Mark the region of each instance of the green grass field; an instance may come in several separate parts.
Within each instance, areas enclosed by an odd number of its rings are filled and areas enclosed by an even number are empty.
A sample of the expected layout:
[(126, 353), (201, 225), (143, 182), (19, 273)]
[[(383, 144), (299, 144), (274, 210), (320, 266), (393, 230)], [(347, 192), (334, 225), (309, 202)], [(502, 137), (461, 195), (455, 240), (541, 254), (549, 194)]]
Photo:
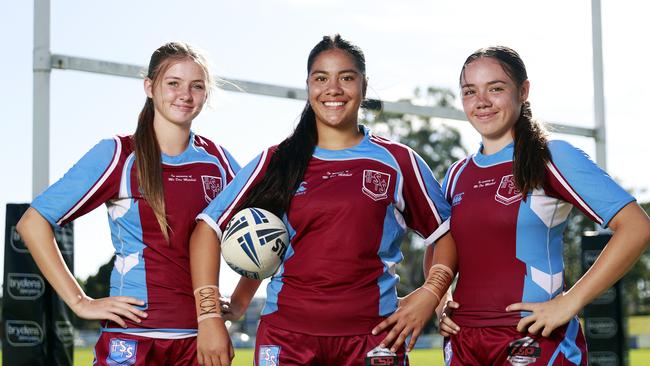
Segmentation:
[[(409, 354), (410, 365), (415, 366), (436, 366), (443, 365), (442, 353), (441, 350), (415, 350)], [(628, 330), (629, 334), (650, 334), (650, 316), (641, 316), (639, 317), (630, 317), (628, 325)], [(645, 366), (650, 365), (650, 349), (634, 349), (629, 352), (629, 366)], [(92, 364), (93, 356), (92, 348), (76, 348), (74, 355), (74, 366), (89, 366)], [(233, 362), (233, 366), (248, 366), (252, 365), (253, 355), (252, 349), (237, 349), (235, 358)], [(0, 366), (2, 366), (1, 357), (0, 358)]]
[[(441, 366), (444, 364), (441, 350), (415, 350), (409, 354), (410, 366)], [(630, 350), (630, 366), (645, 366), (650, 365), (650, 349), (644, 349), (640, 350)], [(253, 349), (236, 349), (236, 355), (231, 366), (249, 366), (253, 365)], [(74, 366), (91, 366), (93, 357), (92, 349), (89, 348), (75, 349)]]
[[(415, 350), (409, 354), (410, 366), (439, 366), (443, 365), (442, 354), (441, 350)], [(630, 366), (643, 366), (650, 365), (650, 349), (638, 349), (630, 351)], [(76, 348), (74, 355), (74, 366), (89, 366), (92, 364), (93, 356), (92, 348)], [(237, 349), (235, 358), (233, 362), (232, 366), (251, 366), (253, 363), (253, 353), (252, 349)], [(0, 366), (3, 364), (0, 360)]]

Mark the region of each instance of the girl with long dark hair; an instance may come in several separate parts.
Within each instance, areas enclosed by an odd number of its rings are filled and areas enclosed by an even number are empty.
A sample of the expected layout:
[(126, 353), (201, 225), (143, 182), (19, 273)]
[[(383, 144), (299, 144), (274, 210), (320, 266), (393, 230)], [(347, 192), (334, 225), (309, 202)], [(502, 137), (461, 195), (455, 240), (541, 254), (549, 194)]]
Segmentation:
[[(647, 247), (650, 240), (650, 220), (634, 199), (582, 152), (563, 140), (548, 140), (542, 125), (533, 119), (528, 98), (530, 85), (524, 64), (517, 52), (509, 48), (498, 46), (478, 50), (467, 58), (460, 75), (462, 101), (467, 118), (482, 137), (482, 145), (477, 153), (452, 165), (443, 182), (445, 197), (452, 206), (450, 226), (458, 252), (458, 281), (453, 295), (455, 302), (449, 302), (440, 322), (442, 334), (449, 337), (445, 345), (446, 362), (452, 365), (533, 365), (587, 365), (586, 345), (576, 313), (626, 273)], [(595, 222), (614, 231), (612, 238), (590, 270), (571, 288), (565, 291), (562, 240), (568, 217), (573, 206)]]
[[(211, 304), (218, 301), (219, 247), (222, 232), (233, 214), (245, 207), (259, 207), (270, 211), (283, 218), (291, 236), (283, 264), (267, 286), (267, 299), (257, 333), (255, 356), (256, 365), (320, 365), (401, 364), (406, 363), (404, 339), (412, 334), (410, 349), (451, 281), (453, 259), (439, 259), (451, 242), (445, 222), (449, 209), (431, 172), (422, 159), (410, 148), (374, 135), (365, 127), (358, 124), (358, 113), (367, 88), (364, 55), (360, 49), (338, 36), (324, 38), (312, 49), (307, 62), (308, 101), (293, 134), (279, 144), (266, 150), (243, 169), (230, 186), (201, 214), (190, 244), (192, 275), (195, 289), (213, 289)], [(437, 242), (431, 271), (426, 283), (401, 301), (397, 299), (395, 265), (403, 259), (399, 247), (407, 227), (416, 230), (428, 244)], [(199, 357), (215, 365), (217, 359), (223, 359), (222, 352), (213, 349), (209, 343), (224, 318), (237, 319), (247, 307), (260, 282), (242, 278), (232, 297), (228, 313), (224, 314), (217, 308), (203, 309), (206, 317), (199, 325)], [(382, 322), (391, 330), (380, 330), (375, 327)]]

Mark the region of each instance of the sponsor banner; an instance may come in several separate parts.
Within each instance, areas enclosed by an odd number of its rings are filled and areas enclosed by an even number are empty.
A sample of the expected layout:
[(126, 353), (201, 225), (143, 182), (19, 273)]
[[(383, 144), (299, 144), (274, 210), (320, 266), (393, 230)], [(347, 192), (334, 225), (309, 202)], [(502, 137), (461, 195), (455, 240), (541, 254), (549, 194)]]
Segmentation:
[(30, 347), (42, 345), (44, 338), (44, 334), (43, 329), (40, 324), (34, 321), (24, 320), (7, 320), (5, 323), (5, 330), (6, 340), (9, 345), (15, 347)]
[[(29, 204), (8, 204), (6, 208), (5, 245), (3, 288), (4, 297), (2, 306), (4, 331), (2, 335), (2, 365), (32, 365), (36, 366), (55, 365), (72, 366), (73, 339), (74, 331), (70, 321), (71, 317), (70, 311), (49, 285), (38, 269), (24, 243), (14, 228), (24, 213), (29, 208)], [(73, 272), (73, 228), (71, 224), (63, 228), (55, 230), (55, 237), (67, 265)]]
[(40, 275), (31, 273), (7, 273), (6, 280), (7, 293), (10, 298), (17, 300), (35, 300), (43, 296), (45, 289), (45, 281)]
[[(617, 283), (584, 308), (584, 331), (589, 351), (589, 363), (595, 365), (627, 365), (627, 351), (628, 347), (623, 320), (624, 316), (621, 298), (621, 283)], [(581, 240), (583, 273), (587, 271), (596, 260), (604, 247), (611, 237), (610, 233), (588, 236), (583, 236)]]

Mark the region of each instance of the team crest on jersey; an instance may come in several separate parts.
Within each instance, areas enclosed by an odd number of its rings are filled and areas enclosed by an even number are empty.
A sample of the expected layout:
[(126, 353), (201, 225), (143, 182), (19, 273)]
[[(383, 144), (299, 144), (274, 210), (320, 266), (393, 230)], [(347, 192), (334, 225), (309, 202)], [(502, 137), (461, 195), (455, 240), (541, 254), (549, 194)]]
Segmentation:
[(389, 174), (373, 170), (364, 170), (363, 175), (363, 181), (362, 192), (375, 201), (378, 201), (387, 198), (388, 189), (390, 184), (390, 176)]
[(117, 338), (110, 339), (109, 354), (106, 360), (107, 364), (111, 366), (127, 366), (134, 365), (136, 362), (137, 345), (139, 341), (133, 340)]
[(502, 177), (495, 196), (495, 200), (500, 203), (504, 205), (509, 205), (516, 202), (520, 201), (522, 199), (522, 195), (516, 186), (513, 174)]
[(280, 366), (279, 355), (281, 350), (281, 346), (271, 345), (262, 345), (259, 350), (257, 366)]
[(220, 177), (208, 176), (201, 176), (203, 185), (204, 195), (207, 203), (209, 203), (221, 192), (222, 188), (222, 180)]
[(509, 344), (507, 360), (514, 366), (525, 366), (535, 362), (541, 354), (541, 348), (538, 342), (530, 337), (528, 336), (514, 341)]

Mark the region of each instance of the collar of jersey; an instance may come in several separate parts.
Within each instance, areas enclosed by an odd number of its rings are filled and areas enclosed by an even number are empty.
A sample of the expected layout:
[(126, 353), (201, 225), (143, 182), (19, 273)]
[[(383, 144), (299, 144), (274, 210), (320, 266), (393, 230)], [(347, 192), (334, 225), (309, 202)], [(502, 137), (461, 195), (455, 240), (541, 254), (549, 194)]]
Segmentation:
[(171, 156), (161, 152), (162, 160), (163, 163), (172, 165), (181, 164), (185, 162), (187, 157), (188, 151), (194, 151), (194, 139), (195, 135), (194, 135), (193, 131), (190, 131), (188, 144), (185, 150), (181, 153), (175, 156)]
[(369, 128), (363, 125), (359, 125), (359, 129), (364, 133), (363, 139), (356, 145), (352, 146), (348, 148), (337, 150), (332, 150), (321, 148), (316, 145), (314, 152), (314, 156), (321, 158), (327, 159), (338, 158), (343, 158), (347, 155), (356, 151), (357, 151), (364, 145), (368, 142), (371, 134)]
[(493, 154), (487, 155), (482, 154), (483, 144), (481, 144), (479, 149), (477, 153), (472, 157), (476, 165), (482, 167), (486, 167), (512, 161), (514, 149), (514, 142), (511, 143), (502, 148), (501, 150)]

